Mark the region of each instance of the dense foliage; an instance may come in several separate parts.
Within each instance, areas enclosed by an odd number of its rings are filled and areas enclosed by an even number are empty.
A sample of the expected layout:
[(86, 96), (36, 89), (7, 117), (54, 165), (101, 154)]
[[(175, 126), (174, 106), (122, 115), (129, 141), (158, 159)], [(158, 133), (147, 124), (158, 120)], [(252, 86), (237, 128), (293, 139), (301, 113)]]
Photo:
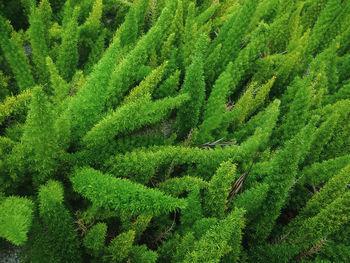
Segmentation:
[(124, 262), (133, 263), (228, 262), (350, 262), (350, 0), (129, 0), (9, 0), (0, 2), (0, 244), (22, 246), (22, 262)]

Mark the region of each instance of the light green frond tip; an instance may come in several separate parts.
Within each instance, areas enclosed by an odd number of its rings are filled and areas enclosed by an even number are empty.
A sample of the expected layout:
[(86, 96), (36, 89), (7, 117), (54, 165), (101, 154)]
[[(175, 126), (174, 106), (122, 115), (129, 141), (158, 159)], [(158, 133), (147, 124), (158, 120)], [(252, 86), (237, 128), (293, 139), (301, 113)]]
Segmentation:
[(126, 215), (137, 215), (142, 214), (155, 216), (176, 210), (185, 208), (187, 204), (185, 200), (171, 197), (162, 193), (159, 190), (146, 187), (140, 184), (134, 183), (129, 180), (125, 179), (116, 178), (108, 174), (104, 174), (101, 172), (92, 168), (87, 167), (77, 170), (71, 180), (73, 184), (73, 189), (78, 192), (83, 196), (91, 200), (95, 205), (116, 211)]
[(0, 236), (6, 239), (12, 243), (16, 245), (23, 245), (27, 240), (27, 233), (29, 230), (32, 222), (34, 205), (29, 199), (13, 196), (11, 196), (2, 201), (0, 205)]

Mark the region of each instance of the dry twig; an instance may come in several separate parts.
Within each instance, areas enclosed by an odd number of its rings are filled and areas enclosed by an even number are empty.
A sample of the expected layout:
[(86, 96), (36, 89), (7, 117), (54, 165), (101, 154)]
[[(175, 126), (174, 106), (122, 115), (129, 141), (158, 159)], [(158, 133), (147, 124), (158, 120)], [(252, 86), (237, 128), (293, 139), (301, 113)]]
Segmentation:
[(239, 178), (236, 181), (233, 185), (230, 191), (226, 205), (226, 209), (227, 209), (229, 205), (232, 201), (233, 197), (242, 189), (243, 185), (244, 182), (251, 171), (252, 168), (257, 158), (259, 153), (257, 151), (255, 155), (255, 156), (248, 170)]
[(294, 257), (293, 260), (293, 261), (300, 260), (305, 257), (310, 256), (313, 254), (318, 253), (320, 250), (324, 245), (327, 241), (325, 238), (322, 238), (316, 245), (312, 246), (309, 250), (302, 252)]
[(152, 243), (156, 245), (157, 245), (159, 241), (160, 241), (164, 238), (165, 238), (166, 235), (172, 231), (175, 226), (176, 220), (176, 211), (174, 214), (174, 218), (171, 226), (160, 234)]
[(228, 141), (220, 143), (218, 143), (224, 139), (225, 138), (221, 138), (213, 142), (208, 142), (203, 144), (198, 147), (202, 148), (207, 149), (209, 150), (213, 148), (217, 145), (219, 145), (223, 147), (226, 146), (228, 146), (236, 144), (236, 143), (232, 141)]

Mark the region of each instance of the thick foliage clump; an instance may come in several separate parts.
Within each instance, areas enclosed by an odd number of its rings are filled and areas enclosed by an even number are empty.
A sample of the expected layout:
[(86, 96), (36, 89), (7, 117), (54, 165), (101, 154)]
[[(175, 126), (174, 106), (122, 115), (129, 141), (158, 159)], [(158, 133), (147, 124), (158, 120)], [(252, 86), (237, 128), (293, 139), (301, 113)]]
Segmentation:
[(79, 0), (10, 0), (0, 4), (0, 235), (2, 244), (22, 246), (22, 262), (118, 262), (122, 263), (263, 262), (350, 262), (350, 0), (305, 0), (299, 1), (277, 0)]

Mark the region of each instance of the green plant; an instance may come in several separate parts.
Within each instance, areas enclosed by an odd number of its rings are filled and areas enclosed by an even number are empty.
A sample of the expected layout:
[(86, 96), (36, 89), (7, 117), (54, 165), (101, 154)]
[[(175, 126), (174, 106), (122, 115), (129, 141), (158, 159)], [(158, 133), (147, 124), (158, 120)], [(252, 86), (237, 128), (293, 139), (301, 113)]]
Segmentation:
[(22, 246), (22, 262), (118, 262), (122, 263), (259, 262), (350, 262), (350, 165), (350, 0), (245, 0), (65, 0), (10, 0), (0, 4), (0, 232), (1, 242)]

